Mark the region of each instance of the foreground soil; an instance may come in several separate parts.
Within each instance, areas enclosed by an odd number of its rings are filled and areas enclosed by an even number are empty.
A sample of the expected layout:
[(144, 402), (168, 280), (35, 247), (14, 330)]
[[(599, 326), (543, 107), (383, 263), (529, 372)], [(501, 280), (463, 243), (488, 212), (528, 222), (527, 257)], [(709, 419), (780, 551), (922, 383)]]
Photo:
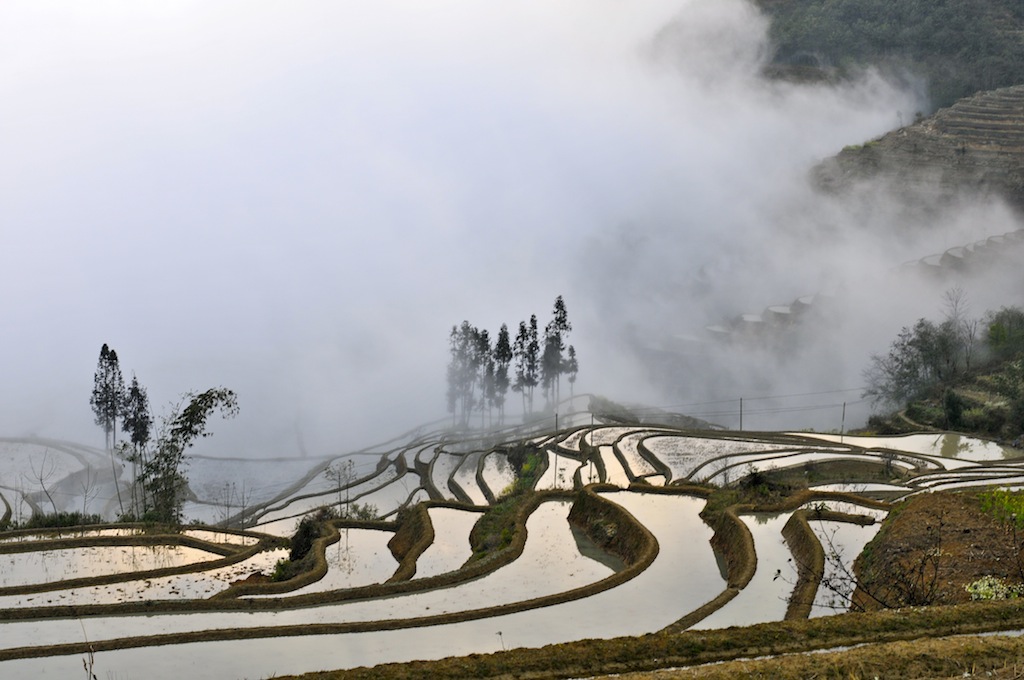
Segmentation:
[(892, 512), (875, 538), (865, 549), (856, 565), (861, 585), (855, 601), (869, 610), (888, 607), (962, 603), (971, 600), (965, 586), (984, 576), (995, 576), (1011, 584), (1024, 582), (1024, 558), (1020, 550), (1024, 535), (1010, 523), (1001, 521), (982, 507), (983, 491), (948, 493), (928, 493), (915, 496), (901, 504)]

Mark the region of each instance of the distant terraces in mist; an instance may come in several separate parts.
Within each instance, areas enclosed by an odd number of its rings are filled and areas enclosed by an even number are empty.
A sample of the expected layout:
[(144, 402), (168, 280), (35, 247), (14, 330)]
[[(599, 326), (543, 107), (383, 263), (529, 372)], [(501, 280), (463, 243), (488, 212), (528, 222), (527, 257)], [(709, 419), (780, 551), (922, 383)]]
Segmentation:
[[(799, 297), (789, 304), (767, 306), (761, 313), (744, 313), (722, 323), (705, 327), (708, 337), (715, 340), (755, 340), (759, 343), (770, 338), (788, 341), (789, 337), (779, 332), (810, 319), (820, 319), (823, 314), (841, 307), (835, 292), (821, 292), (817, 294)], [(942, 282), (946, 277), (984, 271), (993, 265), (1004, 264), (1014, 258), (1019, 258), (1024, 250), (1024, 228), (1000, 235), (996, 235), (962, 246), (953, 247), (942, 252), (904, 263), (895, 271), (899, 275), (923, 275)]]
[(978, 93), (913, 124), (894, 131), (861, 146), (849, 147), (817, 168), (817, 178), (822, 188), (839, 191), (861, 179), (879, 178), (896, 187), (908, 197), (928, 201), (966, 193), (1002, 196), (1017, 207), (1024, 207), (1024, 85)]

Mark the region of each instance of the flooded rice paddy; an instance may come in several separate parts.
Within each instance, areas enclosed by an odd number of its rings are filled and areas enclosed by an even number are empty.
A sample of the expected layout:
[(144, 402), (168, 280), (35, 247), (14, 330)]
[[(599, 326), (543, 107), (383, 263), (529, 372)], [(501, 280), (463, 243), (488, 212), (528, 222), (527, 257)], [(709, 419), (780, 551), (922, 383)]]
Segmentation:
[[(579, 413), (557, 434), (518, 428), (454, 438), (450, 432), (419, 433), (404, 444), (348, 457), (281, 460), (276, 479), (271, 464), (207, 459), (195, 468), (208, 476), (193, 483), (203, 490), (190, 505), (210, 526), (186, 527), (186, 536), (220, 546), (221, 554), (183, 545), (99, 545), (104, 540), (129, 541), (143, 531), (138, 526), (0, 533), (0, 677), (64, 677), (81, 672), (81, 654), (45, 646), (123, 640), (127, 648), (96, 653), (97, 671), (121, 678), (171, 677), (255, 677), (455, 655), (597, 637), (645, 634), (688, 619), (728, 587), (721, 555), (711, 548), (714, 530), (699, 517), (706, 501), (673, 486), (700, 480), (719, 486), (743, 485), (754, 476), (781, 471), (806, 478), (807, 487), (830, 496), (804, 503), (803, 511), (826, 510), (873, 518), (869, 526), (829, 520), (809, 522), (819, 543), (844, 559), (826, 563), (826, 576), (846, 568), (876, 532), (887, 511), (859, 504), (856, 499), (890, 499), (931, 490), (985, 485), (1024, 486), (1022, 453), (984, 441), (947, 435), (874, 438), (809, 434), (691, 433), (660, 427), (591, 424), (591, 413)], [(737, 596), (693, 625), (707, 629), (783, 619), (796, 577), (793, 556), (781, 534), (792, 512), (740, 515), (755, 544), (755, 574)], [(566, 493), (540, 502), (525, 520), (526, 540), (520, 555), (466, 580), (457, 576), (474, 561), (470, 537), (485, 511), (518, 483), (507, 453), (524, 442), (537, 456), (536, 490)], [(289, 549), (258, 543), (264, 535), (291, 537), (302, 516), (329, 505), (342, 517), (361, 509), (360, 521), (337, 521), (339, 537), (324, 548), (325, 576), (288, 592), (241, 595), (257, 609), (243, 612), (216, 606), (237, 584), (269, 579)], [(57, 441), (0, 439), (0, 488), (12, 523), (39, 506), (41, 489), (25, 488), (26, 473), (52, 459), (56, 477), (77, 479), (110, 462), (101, 451)], [(643, 568), (632, 569), (568, 522), (576, 489), (599, 482), (601, 497), (625, 510), (657, 540), (657, 556)], [(395, 576), (400, 561), (391, 548), (404, 509), (425, 501), (434, 539), (416, 557), (415, 575), (401, 591), (384, 589), (352, 600), (345, 592), (382, 586)], [(163, 645), (137, 638), (214, 631), (223, 639), (255, 634), (257, 639), (162, 640)], [(818, 592), (810, 616), (827, 615), (845, 606), (832, 592)], [(56, 607), (63, 604), (101, 606), (78, 620)], [(149, 615), (126, 615), (115, 608), (140, 601), (153, 604)], [(196, 602), (195, 611), (171, 613), (161, 602)], [(248, 555), (227, 565), (203, 566), (244, 549)], [(102, 583), (61, 586), (62, 581), (102, 576)], [(191, 565), (186, 573), (132, 575)], [(332, 626), (332, 635), (310, 635), (312, 625)], [(604, 539), (628, 527), (603, 524)], [(342, 482), (326, 472), (349, 464)], [(18, 621), (17, 611), (31, 607), (32, 618)], [(130, 479), (117, 480), (126, 494)], [(392, 524), (366, 523), (372, 517)]]
[(480, 517), (480, 513), (476, 512), (445, 507), (435, 507), (428, 510), (435, 534), (433, 542), (419, 557), (416, 564), (416, 578), (422, 578), (454, 571), (467, 562), (472, 555), (469, 538), (470, 532)]
[(719, 610), (697, 624), (695, 628), (706, 629), (749, 625), (770, 621), (782, 620), (785, 616), (796, 573), (792, 556), (782, 536), (782, 529), (790, 518), (791, 513), (773, 514), (756, 513), (740, 516), (753, 537), (757, 556), (756, 569), (754, 576), (738, 595)]
[(157, 570), (217, 560), (221, 556), (186, 546), (140, 546), (98, 546), (0, 554), (0, 592), (18, 587), (117, 574)]

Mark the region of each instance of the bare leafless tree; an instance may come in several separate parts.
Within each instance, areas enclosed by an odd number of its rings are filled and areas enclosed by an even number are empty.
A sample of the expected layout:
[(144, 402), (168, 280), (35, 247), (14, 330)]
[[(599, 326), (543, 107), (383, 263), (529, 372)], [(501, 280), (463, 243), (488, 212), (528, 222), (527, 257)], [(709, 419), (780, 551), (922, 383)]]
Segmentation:
[[(346, 509), (350, 496), (349, 492), (351, 485), (355, 478), (355, 463), (351, 460), (347, 460), (343, 462), (339, 461), (330, 465), (325, 469), (324, 474), (326, 478), (335, 484), (338, 496), (338, 505), (340, 516), (346, 516)], [(343, 502), (342, 495), (343, 490), (346, 494)]]
[[(934, 603), (940, 583), (939, 576), (943, 557), (942, 537), (945, 526), (944, 518), (940, 516), (936, 525), (925, 528), (926, 547), (913, 559), (888, 565), (884, 573), (856, 573), (853, 566), (855, 556), (847, 555), (843, 546), (835, 541), (836, 529), (821, 532), (824, 538), (825, 569), (814, 602), (817, 606), (839, 611), (863, 611), (869, 603), (886, 609), (910, 606), (925, 606)], [(794, 556), (793, 568), (798, 572), (812, 569), (811, 565), (804, 565)]]
[(37, 483), (49, 502), (55, 514), (59, 511), (48, 487), (50, 481), (57, 472), (57, 463), (50, 458), (49, 449), (45, 449), (37, 469), (35, 457), (30, 457), (30, 466), (32, 473), (32, 481)]
[(82, 497), (82, 510), (83, 520), (88, 514), (88, 504), (98, 496), (99, 490), (97, 486), (98, 472), (91, 467), (87, 466), (78, 478), (78, 484)]

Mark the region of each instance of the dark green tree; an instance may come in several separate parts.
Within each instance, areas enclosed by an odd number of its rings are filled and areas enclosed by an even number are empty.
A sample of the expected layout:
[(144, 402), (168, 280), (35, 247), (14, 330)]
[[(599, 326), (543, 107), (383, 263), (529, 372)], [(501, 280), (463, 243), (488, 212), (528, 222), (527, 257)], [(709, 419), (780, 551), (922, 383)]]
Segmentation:
[(122, 515), (124, 510), (120, 493), (119, 474), (114, 456), (116, 441), (117, 420), (124, 413), (126, 394), (124, 382), (116, 352), (105, 343), (101, 347), (98, 363), (94, 376), (94, 385), (90, 400), (95, 417), (95, 423), (103, 428), (105, 435), (105, 445), (110, 456), (114, 483)]
[(483, 425), (483, 413), (486, 408), (489, 423), (493, 424), (493, 409), (497, 406), (496, 377), (496, 363), (492, 354), (489, 353), (483, 360), (481, 370), (481, 396), (480, 400), (481, 414), (481, 424)]
[(117, 420), (123, 414), (126, 395), (124, 381), (119, 365), (117, 353), (106, 344), (102, 345), (96, 370), (94, 374), (94, 385), (90, 399), (95, 418), (95, 423), (101, 427), (105, 434), (105, 444), (108, 451), (112, 451), (116, 443)]
[(510, 340), (510, 336), (507, 324), (502, 324), (498, 334), (493, 353), (494, 371), (494, 401), (499, 414), (499, 422), (504, 424), (504, 409), (505, 399), (510, 386), (509, 369), (513, 356), (513, 352)]
[(919, 319), (912, 328), (904, 327), (885, 355), (872, 355), (869, 367), (864, 374), (868, 386), (864, 394), (875, 402), (899, 407), (936, 387), (949, 388), (969, 369), (975, 340), (976, 321), (967, 320), (965, 300), (959, 288), (946, 293), (947, 310), (945, 319), (939, 324), (923, 318)]
[(568, 377), (568, 381), (570, 385), (570, 399), (574, 398), (574, 385), (576, 381), (579, 369), (579, 366), (576, 351), (573, 345), (569, 345), (568, 350), (568, 357), (566, 361), (565, 370)]
[(540, 370), (540, 348), (537, 317), (534, 313), (530, 318), (524, 359), (525, 363), (524, 377), (528, 395), (529, 407), (531, 414), (534, 409), (534, 389), (539, 384)]
[(552, 319), (545, 327), (543, 349), (540, 356), (540, 383), (543, 389), (545, 398), (548, 402), (557, 404), (560, 400), (560, 379), (562, 374), (566, 372), (566, 361), (564, 357), (565, 346), (565, 340), (572, 327), (569, 321), (563, 297), (561, 295), (556, 298), (553, 308)]
[(993, 377), (993, 385), (998, 393), (1007, 398), (1010, 411), (1010, 417), (1014, 433), (1018, 433), (1024, 429), (1024, 359), (1019, 359), (1007, 363), (1002, 371)]
[(137, 377), (133, 374), (131, 383), (127, 391), (122, 426), (122, 430), (129, 436), (130, 449), (125, 456), (133, 465), (132, 505), (134, 515), (139, 516), (145, 512), (145, 508), (139, 509), (140, 496), (144, 498), (144, 494), (137, 494), (139, 462), (144, 463), (145, 457), (145, 451), (150, 439), (153, 421), (146, 389), (139, 384)]
[(147, 519), (174, 524), (180, 523), (182, 517), (181, 510), (187, 484), (185, 470), (187, 463), (186, 451), (200, 438), (211, 436), (207, 428), (208, 419), (217, 411), (225, 418), (234, 417), (238, 412), (237, 397), (233, 391), (225, 388), (214, 388), (198, 394), (188, 392), (183, 399), (188, 401), (183, 408), (179, 405), (172, 413), (163, 420), (160, 432), (151, 451), (143, 459), (140, 479), (146, 499)]
[(913, 328), (904, 327), (891, 345), (886, 355), (872, 355), (870, 366), (864, 373), (867, 384), (865, 394), (875, 402), (895, 406), (901, 406), (925, 393), (929, 388), (948, 380), (955, 367), (951, 352), (956, 343), (948, 330), (925, 319), (919, 319)]
[(484, 418), (484, 412), (493, 405), (494, 389), (494, 364), (489, 333), (486, 329), (472, 328), (472, 345), (473, 349), (472, 360), (473, 376), (475, 385), (472, 389), (475, 395), (475, 386), (479, 386), (480, 394), (479, 398), (475, 400), (477, 406), (481, 413), (481, 426), (483, 426)]
[(147, 390), (139, 384), (137, 377), (133, 374), (131, 383), (126, 394), (123, 415), (122, 429), (129, 437), (129, 441), (135, 450), (139, 450), (145, 447), (150, 439), (153, 420), (150, 411)]
[(988, 347), (994, 357), (998, 359), (1009, 359), (1024, 354), (1024, 311), (1017, 307), (1003, 307), (997, 312), (990, 314), (986, 320), (987, 331), (986, 336)]
[(544, 347), (541, 357), (540, 370), (540, 380), (544, 396), (548, 403), (557, 403), (557, 386), (562, 368), (562, 347), (558, 334), (552, 330), (552, 324), (548, 323), (545, 330)]
[(518, 331), (512, 349), (515, 362), (515, 379), (512, 385), (513, 390), (521, 393), (522, 399), (522, 410), (524, 414), (527, 412), (527, 396), (528, 390), (527, 367), (527, 347), (529, 344), (529, 330), (526, 322), (522, 321), (519, 324)]

